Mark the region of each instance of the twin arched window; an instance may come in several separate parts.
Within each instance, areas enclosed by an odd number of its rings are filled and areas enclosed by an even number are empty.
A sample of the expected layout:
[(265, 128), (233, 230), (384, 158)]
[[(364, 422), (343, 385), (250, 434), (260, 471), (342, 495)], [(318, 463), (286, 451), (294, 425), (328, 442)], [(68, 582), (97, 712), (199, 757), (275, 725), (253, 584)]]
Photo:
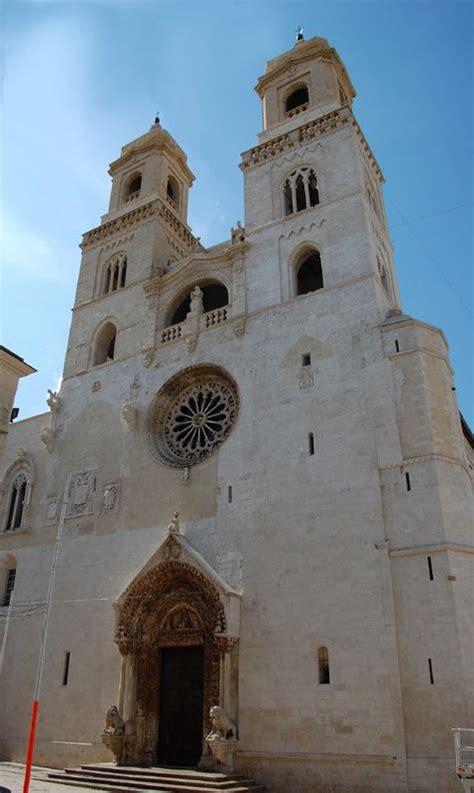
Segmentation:
[(103, 325), (98, 334), (95, 342), (92, 365), (95, 366), (114, 360), (116, 339), (117, 331), (116, 327), (112, 322), (108, 321)]
[(301, 211), (319, 204), (319, 193), (316, 176), (314, 170), (308, 167), (302, 167), (292, 172), (287, 179), (284, 185), (284, 207), (285, 215), (290, 215)]
[(13, 481), (10, 488), (8, 505), (7, 510), (7, 518), (5, 526), (5, 531), (13, 531), (22, 528), (26, 501), (28, 483), (28, 479), (25, 472), (21, 472), (16, 475)]
[(102, 294), (107, 294), (111, 292), (124, 287), (126, 283), (127, 265), (127, 258), (124, 253), (120, 253), (112, 258), (105, 268), (104, 273), (102, 290)]
[(26, 513), (30, 502), (31, 492), (34, 476), (34, 470), (32, 462), (23, 449), (19, 449), (17, 460), (12, 464), (5, 475), (1, 489), (5, 492), (3, 516), (3, 530), (11, 532), (23, 529), (24, 527)]

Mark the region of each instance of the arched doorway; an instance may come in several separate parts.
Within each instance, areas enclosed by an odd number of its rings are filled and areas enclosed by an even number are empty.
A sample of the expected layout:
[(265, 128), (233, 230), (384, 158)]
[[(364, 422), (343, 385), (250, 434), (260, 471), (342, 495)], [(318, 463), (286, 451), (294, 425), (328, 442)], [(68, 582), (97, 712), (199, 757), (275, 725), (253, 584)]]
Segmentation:
[(231, 646), (227, 640), (227, 619), (221, 594), (213, 581), (187, 559), (181, 545), (186, 540), (170, 536), (162, 547), (162, 561), (143, 571), (132, 583), (117, 606), (119, 610), (116, 640), (122, 655), (122, 670), (119, 699), (119, 706), (127, 726), (122, 759), (122, 763), (152, 765), (158, 763), (196, 767), (207, 753), (205, 738), (210, 728), (209, 713), (211, 706), (223, 703), (223, 676)]

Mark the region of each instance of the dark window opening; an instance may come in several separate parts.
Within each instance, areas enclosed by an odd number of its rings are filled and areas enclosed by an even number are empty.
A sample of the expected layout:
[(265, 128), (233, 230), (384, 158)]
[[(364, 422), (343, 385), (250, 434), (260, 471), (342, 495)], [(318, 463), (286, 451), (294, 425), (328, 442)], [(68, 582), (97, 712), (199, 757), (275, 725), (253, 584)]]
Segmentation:
[(430, 683), (432, 685), (434, 685), (434, 681), (433, 668), (432, 661), (430, 657), (428, 660), (429, 667)]
[(318, 650), (318, 663), (319, 685), (326, 685), (330, 684), (329, 658), (328, 653), (328, 649), (325, 647), (320, 647)]
[(396, 352), (399, 352), (400, 350), (399, 346), (399, 342), (396, 338), (395, 342), (395, 346)]
[(141, 174), (132, 180), (129, 184), (127, 190), (127, 197), (139, 192), (141, 189), (142, 179)]
[(308, 255), (299, 267), (297, 273), (297, 295), (304, 295), (315, 291), (323, 287), (323, 279), (320, 254), (317, 251)]
[(2, 605), (6, 607), (10, 605), (11, 600), (15, 584), (16, 574), (16, 568), (8, 569), (8, 573), (5, 590), (3, 598)]
[(309, 102), (309, 98), (308, 89), (305, 87), (301, 87), (292, 92), (286, 101), (286, 112), (291, 111)]
[(7, 522), (6, 524), (5, 531), (10, 531), (21, 528), (22, 523), (25, 499), (26, 499), (27, 482), (25, 478), (22, 477), (15, 482), (14, 481), (11, 491)]
[[(200, 285), (203, 295), (203, 302), (204, 312), (212, 311), (216, 309), (221, 308), (227, 305), (229, 301), (227, 288), (223, 285), (218, 283), (209, 283), (211, 284)], [(174, 325), (182, 322), (185, 320), (190, 308), (190, 296), (192, 289), (181, 302), (175, 310), (169, 324)]]
[(410, 474), (407, 472), (405, 472), (406, 487), (407, 491), (411, 491), (411, 485)]
[(111, 277), (111, 267), (109, 266), (106, 271), (106, 275), (104, 287), (104, 293), (106, 294), (108, 293), (110, 289)]
[(62, 685), (65, 686), (68, 684), (69, 671), (70, 663), (70, 658), (71, 652), (67, 652), (65, 653), (63, 674)]
[(429, 574), (429, 578), (431, 581), (434, 580), (434, 576), (433, 572), (432, 561), (430, 556), (428, 556), (427, 559)]
[(232, 503), (232, 496), (233, 498), (232, 490), (232, 486), (228, 486), (228, 503)]
[(117, 290), (119, 281), (119, 266), (117, 263), (114, 268), (114, 273), (113, 277), (112, 290), (113, 291)]
[(114, 360), (116, 337), (116, 329), (112, 322), (108, 322), (102, 329), (97, 339), (93, 362), (94, 366)]
[(294, 210), (293, 206), (292, 193), (289, 181), (285, 182), (284, 191), (285, 215), (293, 214)]
[(170, 176), (167, 183), (167, 197), (172, 206), (177, 209), (179, 201), (179, 187), (177, 182), (174, 177)]
[(306, 353), (302, 355), (302, 365), (303, 367), (307, 367), (311, 365), (311, 357), (310, 353)]
[(315, 449), (314, 444), (314, 434), (309, 432), (308, 437), (308, 443), (309, 455), (313, 457)]
[(304, 183), (302, 174), (299, 174), (296, 179), (296, 211), (298, 212), (306, 209), (306, 197)]
[(126, 276), (127, 264), (126, 259), (122, 265), (122, 269), (120, 279), (120, 286), (122, 289), (125, 285), (126, 281)]

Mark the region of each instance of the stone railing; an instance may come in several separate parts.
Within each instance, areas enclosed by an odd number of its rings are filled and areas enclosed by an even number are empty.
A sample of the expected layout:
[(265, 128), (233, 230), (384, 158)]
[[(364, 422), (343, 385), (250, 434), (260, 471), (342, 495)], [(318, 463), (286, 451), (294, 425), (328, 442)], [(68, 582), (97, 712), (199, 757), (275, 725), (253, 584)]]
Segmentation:
[(139, 197), (141, 191), (139, 190), (129, 194), (126, 198), (126, 203), (129, 203), (133, 201)]
[(164, 329), (161, 333), (161, 343), (165, 343), (176, 340), (181, 338), (182, 332), (182, 324), (177, 324)]
[(309, 102), (307, 102), (294, 108), (286, 112), (286, 116), (287, 118), (291, 118), (307, 110), (309, 106)]
[(191, 318), (189, 322), (185, 321), (179, 324), (172, 325), (162, 330), (160, 334), (160, 340), (162, 344), (178, 340), (186, 336), (186, 333), (195, 333), (218, 325), (227, 321), (230, 316), (230, 306), (225, 306)]
[(206, 313), (202, 316), (202, 320), (206, 328), (214, 326), (226, 321), (228, 317), (228, 312), (227, 307), (222, 307)]

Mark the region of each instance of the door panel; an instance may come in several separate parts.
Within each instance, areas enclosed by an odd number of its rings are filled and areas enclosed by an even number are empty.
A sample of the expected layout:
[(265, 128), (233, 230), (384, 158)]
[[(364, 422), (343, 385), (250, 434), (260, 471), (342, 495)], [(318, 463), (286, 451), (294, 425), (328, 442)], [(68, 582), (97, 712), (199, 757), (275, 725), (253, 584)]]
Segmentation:
[(183, 648), (163, 648), (161, 654), (161, 669), (158, 746), (157, 756), (158, 762), (183, 765), (196, 765), (201, 756), (203, 732), (203, 700), (204, 654), (203, 647), (185, 647)]

